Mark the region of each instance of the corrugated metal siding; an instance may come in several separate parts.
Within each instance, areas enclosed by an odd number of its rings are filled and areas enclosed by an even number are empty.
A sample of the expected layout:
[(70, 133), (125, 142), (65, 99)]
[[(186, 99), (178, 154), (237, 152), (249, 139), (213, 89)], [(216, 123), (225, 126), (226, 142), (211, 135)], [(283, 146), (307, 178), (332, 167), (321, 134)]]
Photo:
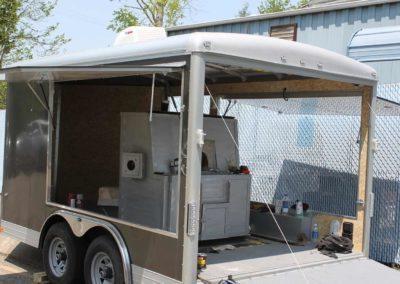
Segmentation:
[(348, 56), (361, 62), (387, 61), (400, 60), (400, 26), (389, 26), (387, 27), (371, 28), (363, 29), (356, 33), (349, 44), (348, 51)]
[[(348, 46), (354, 34), (364, 28), (369, 28), (400, 25), (400, 2), (394, 2), (394, 3), (341, 10), (302, 15), (255, 21), (230, 24), (226, 24), (215, 26), (211, 25), (208, 27), (178, 31), (169, 32), (169, 35), (173, 35), (193, 32), (197, 31), (218, 32), (229, 32), (264, 35), (267, 36), (271, 26), (297, 23), (298, 27), (297, 34), (297, 41), (321, 47), (346, 55)], [(400, 82), (400, 61), (394, 61), (390, 62), (375, 62), (370, 65), (377, 69), (381, 83), (391, 83)]]

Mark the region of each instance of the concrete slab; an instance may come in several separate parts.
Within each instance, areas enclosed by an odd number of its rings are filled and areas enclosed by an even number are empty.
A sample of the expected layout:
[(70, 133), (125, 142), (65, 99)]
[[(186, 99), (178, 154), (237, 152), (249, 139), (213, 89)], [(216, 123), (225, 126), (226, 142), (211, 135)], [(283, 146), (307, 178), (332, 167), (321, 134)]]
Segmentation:
[[(229, 250), (223, 251), (217, 254), (209, 253), (207, 261), (207, 269), (200, 273), (200, 277), (208, 281), (217, 281), (224, 278), (228, 275), (236, 276), (236, 278), (245, 278), (251, 275), (256, 275), (280, 272), (284, 270), (289, 270), (296, 269), (297, 265), (296, 261), (286, 245), (286, 244), (278, 242), (268, 241), (270, 243), (246, 247), (239, 247), (233, 250)], [(327, 263), (336, 262), (337, 260), (324, 255), (315, 249), (312, 243), (302, 246), (291, 246), (297, 260), (301, 266), (308, 266), (320, 263)], [(338, 254), (338, 260), (352, 258), (361, 257), (362, 255), (358, 253), (354, 253), (346, 255)]]
[(257, 277), (253, 277), (245, 280), (240, 280), (240, 284), (262, 284), (266, 283), (283, 284), (289, 283), (310, 284), (336, 284), (340, 283), (363, 284), (387, 284), (400, 283), (400, 271), (390, 268), (372, 260), (371, 260), (364, 257), (356, 259), (339, 261), (333, 263), (306, 268), (303, 269), (303, 273), (305, 277), (298, 270), (294, 270), (281, 273), (274, 274)]
[(0, 234), (0, 283), (17, 283), (19, 284), (32, 283), (33, 279), (33, 274), (38, 272), (43, 271), (42, 264), (41, 255), (39, 250), (24, 244), (18, 241)]

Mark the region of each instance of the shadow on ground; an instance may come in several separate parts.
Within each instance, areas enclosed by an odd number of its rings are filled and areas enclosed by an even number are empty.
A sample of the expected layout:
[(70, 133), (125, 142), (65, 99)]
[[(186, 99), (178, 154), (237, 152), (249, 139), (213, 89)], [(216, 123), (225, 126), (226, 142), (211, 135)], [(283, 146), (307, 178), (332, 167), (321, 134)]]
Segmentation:
[(10, 238), (4, 236), (0, 236), (0, 283), (32, 283), (34, 273), (43, 271), (41, 255), (39, 250)]

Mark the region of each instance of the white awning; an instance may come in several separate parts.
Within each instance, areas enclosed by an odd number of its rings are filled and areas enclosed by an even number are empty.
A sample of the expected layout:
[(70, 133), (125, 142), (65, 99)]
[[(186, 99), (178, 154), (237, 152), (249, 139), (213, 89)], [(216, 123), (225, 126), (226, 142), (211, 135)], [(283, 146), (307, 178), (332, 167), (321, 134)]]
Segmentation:
[(3, 78), (5, 76), (7, 81), (11, 82), (20, 81), (39, 81), (48, 80), (61, 82), (62, 81), (71, 81), (95, 79), (100, 79), (118, 77), (124, 77), (136, 75), (141, 75), (157, 73), (168, 73), (181, 71), (181, 67), (174, 67), (170, 65), (166, 66), (157, 65), (155, 66), (146, 66), (124, 67), (101, 66), (101, 67), (78, 67), (73, 66), (55, 67), (48, 66), (44, 67), (16, 67), (6, 68), (1, 70)]
[(197, 53), (207, 57), (208, 63), (218, 63), (225, 64), (229, 58), (233, 66), (240, 62), (252, 69), (261, 69), (265, 71), (274, 72), (332, 80), (343, 81), (358, 84), (374, 85), (377, 81), (376, 71), (371, 67), (340, 54), (310, 45), (262, 36), (230, 33), (195, 33), (185, 35), (173, 36), (163, 39), (140, 43), (79, 52), (48, 57), (16, 63), (10, 67), (47, 66), (102, 66), (127, 64), (140, 61), (160, 59), (165, 60), (174, 58), (178, 61), (183, 61), (182, 57)]

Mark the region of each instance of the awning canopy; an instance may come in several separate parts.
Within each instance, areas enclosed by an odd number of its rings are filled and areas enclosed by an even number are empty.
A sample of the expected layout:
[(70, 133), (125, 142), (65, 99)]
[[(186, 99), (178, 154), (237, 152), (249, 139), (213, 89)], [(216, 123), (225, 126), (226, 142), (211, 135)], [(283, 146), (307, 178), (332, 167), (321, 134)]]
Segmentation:
[(36, 67), (38, 66), (26, 67), (14, 67), (6, 68), (1, 70), (7, 81), (11, 82), (20, 81), (38, 81), (49, 80), (59, 82), (83, 80), (112, 78), (117, 77), (126, 77), (136, 75), (143, 75), (155, 73), (169, 73), (181, 71), (184, 64), (173, 66), (169, 65), (165, 66), (160, 65), (150, 66), (138, 66), (132, 67), (126, 66), (100, 66), (96, 67), (74, 66), (61, 66), (57, 67), (51, 66)]
[[(292, 42), (274, 38), (254, 35), (227, 33), (195, 33), (185, 35), (173, 36), (163, 39), (139, 43), (60, 55), (15, 63), (10, 67), (49, 67), (72, 66), (95, 66), (141, 64), (136, 62), (155, 61), (180, 60), (193, 54), (202, 54), (210, 62), (224, 64), (230, 59), (230, 63), (245, 62), (247, 68), (261, 70), (274, 73), (280, 73), (341, 81), (358, 84), (374, 85), (377, 81), (376, 71), (371, 67), (334, 52), (317, 47), (297, 42)], [(239, 64), (241, 68), (246, 66)]]

